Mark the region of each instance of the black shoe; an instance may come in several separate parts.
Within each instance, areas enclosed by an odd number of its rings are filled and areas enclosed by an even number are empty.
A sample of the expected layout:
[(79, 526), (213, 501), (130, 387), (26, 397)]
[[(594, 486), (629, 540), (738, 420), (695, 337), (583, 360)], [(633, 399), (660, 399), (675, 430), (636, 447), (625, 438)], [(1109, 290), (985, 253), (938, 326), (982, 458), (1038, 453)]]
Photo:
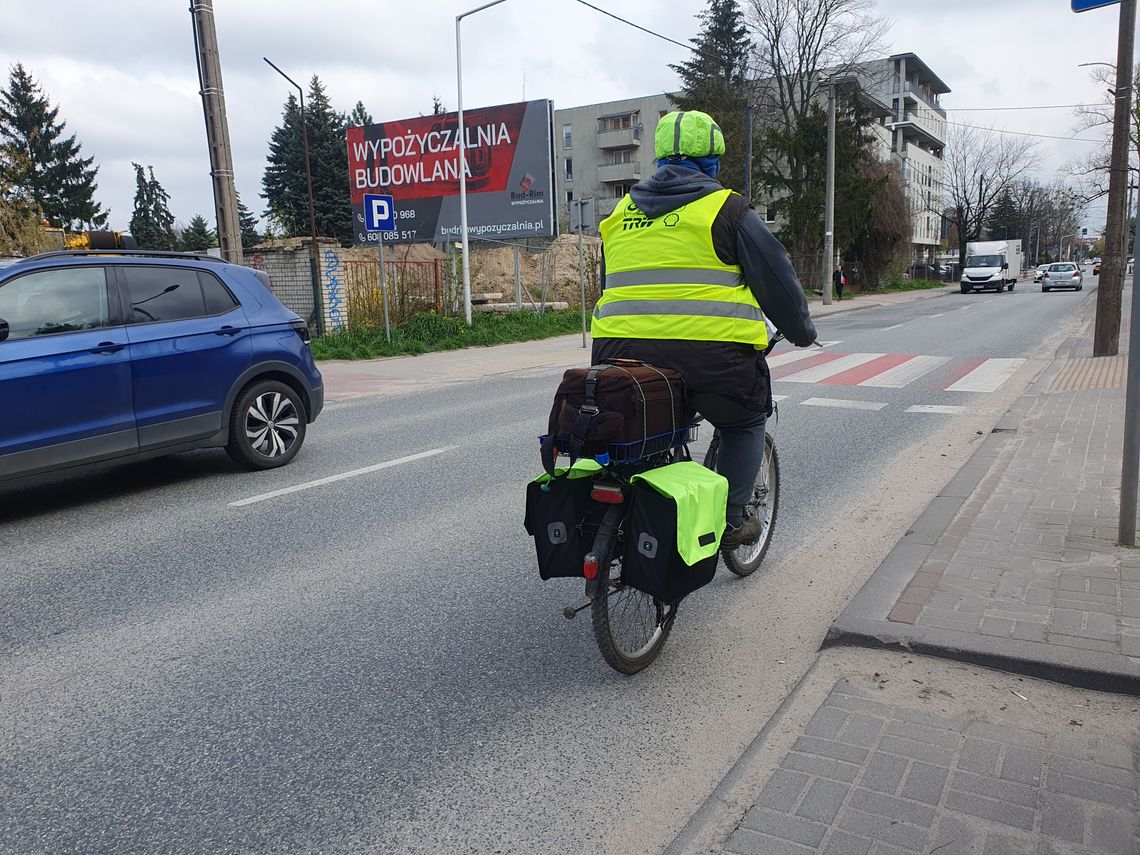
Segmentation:
[(721, 548), (732, 550), (741, 545), (755, 543), (759, 539), (761, 532), (761, 522), (758, 517), (749, 517), (743, 521), (742, 525), (738, 527), (728, 525), (721, 539)]

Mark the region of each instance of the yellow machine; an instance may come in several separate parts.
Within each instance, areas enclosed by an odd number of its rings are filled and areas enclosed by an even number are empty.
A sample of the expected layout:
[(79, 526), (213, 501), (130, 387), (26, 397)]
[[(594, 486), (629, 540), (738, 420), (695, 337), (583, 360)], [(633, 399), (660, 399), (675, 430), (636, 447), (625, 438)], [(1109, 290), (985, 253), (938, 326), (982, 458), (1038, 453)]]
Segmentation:
[(60, 235), (64, 245), (60, 248), (71, 250), (137, 249), (138, 245), (133, 236), (125, 233), (106, 231), (86, 231), (73, 234), (63, 234), (60, 229)]

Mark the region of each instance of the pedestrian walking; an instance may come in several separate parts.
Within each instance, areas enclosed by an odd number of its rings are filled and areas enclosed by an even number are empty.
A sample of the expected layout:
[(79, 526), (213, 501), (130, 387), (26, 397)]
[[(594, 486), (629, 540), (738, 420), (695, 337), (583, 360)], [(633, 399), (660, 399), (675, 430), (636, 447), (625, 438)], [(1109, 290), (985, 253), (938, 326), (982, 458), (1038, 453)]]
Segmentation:
[(836, 265), (836, 269), (833, 273), (833, 282), (836, 299), (840, 301), (843, 299), (843, 289), (847, 282), (845, 274), (841, 263)]

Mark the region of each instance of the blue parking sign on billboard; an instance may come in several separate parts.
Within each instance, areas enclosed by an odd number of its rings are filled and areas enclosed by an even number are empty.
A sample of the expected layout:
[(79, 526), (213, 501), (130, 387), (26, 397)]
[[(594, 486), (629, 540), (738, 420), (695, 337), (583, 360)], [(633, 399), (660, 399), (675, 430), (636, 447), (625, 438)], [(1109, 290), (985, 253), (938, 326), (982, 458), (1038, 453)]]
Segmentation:
[(363, 194), (363, 206), (365, 218), (365, 229), (370, 232), (375, 231), (391, 232), (396, 229), (396, 219), (394, 201), (392, 195), (376, 194)]
[(1073, 12), (1082, 12), (1101, 7), (1119, 4), (1120, 0), (1071, 0), (1071, 8)]

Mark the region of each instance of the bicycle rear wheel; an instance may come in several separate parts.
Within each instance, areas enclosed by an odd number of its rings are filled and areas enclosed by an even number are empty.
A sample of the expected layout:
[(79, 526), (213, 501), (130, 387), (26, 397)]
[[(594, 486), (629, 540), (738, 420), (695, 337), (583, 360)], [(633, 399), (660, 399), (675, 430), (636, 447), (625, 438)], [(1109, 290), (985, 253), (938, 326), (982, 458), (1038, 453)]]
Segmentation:
[(624, 674), (634, 674), (644, 669), (656, 659), (671, 631), (677, 606), (666, 604), (640, 591), (622, 584), (622, 534), (619, 521), (612, 526), (608, 515), (595, 542), (594, 550), (599, 560), (599, 573), (604, 575), (602, 589), (591, 601), (591, 615), (595, 640), (604, 659), (612, 668)]
[[(778, 513), (780, 472), (778, 455), (773, 437), (766, 432), (764, 457), (751, 500), (746, 504), (744, 512), (746, 517), (757, 516), (761, 519), (761, 532), (758, 540), (751, 544), (743, 544), (732, 550), (722, 550), (722, 555), (729, 570), (735, 574), (744, 577), (752, 574), (761, 564), (769, 548), (774, 530)], [(715, 471), (719, 446), (717, 437), (710, 446), (705, 456), (704, 465)]]

